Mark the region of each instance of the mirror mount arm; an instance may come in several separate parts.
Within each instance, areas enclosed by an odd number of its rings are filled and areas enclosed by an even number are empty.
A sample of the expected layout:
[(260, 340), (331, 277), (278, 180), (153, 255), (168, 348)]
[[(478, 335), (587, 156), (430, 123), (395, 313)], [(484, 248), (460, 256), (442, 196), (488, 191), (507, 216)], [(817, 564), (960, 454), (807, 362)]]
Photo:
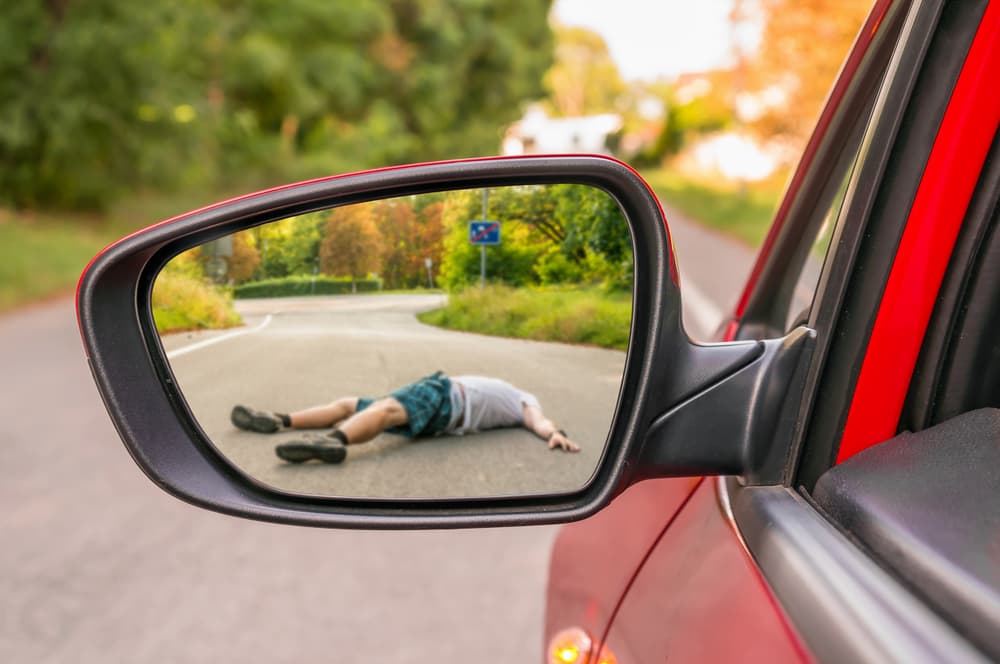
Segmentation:
[[(662, 477), (736, 475), (751, 485), (780, 484), (789, 472), (791, 446), (799, 426), (799, 399), (805, 379), (805, 370), (815, 341), (815, 332), (805, 327), (794, 330), (786, 337), (753, 343), (759, 350), (754, 358), (713, 382), (701, 383), (707, 387), (654, 417), (645, 436), (632, 481)], [(708, 356), (733, 351), (731, 343), (712, 346), (694, 346), (692, 354), (695, 364), (719, 364)]]

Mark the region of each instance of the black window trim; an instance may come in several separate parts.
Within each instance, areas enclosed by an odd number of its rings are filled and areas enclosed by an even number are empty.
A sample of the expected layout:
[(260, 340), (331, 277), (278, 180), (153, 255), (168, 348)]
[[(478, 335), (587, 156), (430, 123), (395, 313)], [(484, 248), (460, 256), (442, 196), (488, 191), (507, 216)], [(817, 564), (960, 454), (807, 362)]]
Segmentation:
[[(724, 510), (728, 510), (739, 537), (810, 653), (825, 661), (886, 662), (987, 661), (973, 646), (948, 623), (809, 501), (806, 489), (832, 464), (861, 362), (891, 263), (883, 257), (894, 255), (928, 155), (972, 37), (987, 4), (986, 0), (949, 5), (942, 0), (913, 0), (878, 96), (831, 245), (838, 248), (823, 268), (809, 324), (820, 337), (811, 360), (799, 410), (792, 457), (801, 464), (790, 471), (783, 486), (745, 487), (736, 478), (718, 479), (718, 492)], [(940, 30), (969, 39), (965, 45), (941, 37)], [(908, 103), (915, 93), (920, 93), (920, 104)], [(738, 337), (760, 331), (748, 326)]]
[(824, 267), (809, 324), (818, 335), (797, 419), (802, 427), (791, 452), (797, 464), (787, 484), (810, 487), (834, 462), (867, 344), (893, 261), (885, 259), (895, 255), (930, 151), (968, 50), (987, 5), (987, 0), (951, 3), (940, 0), (914, 0), (877, 101), (873, 122), (867, 130), (862, 150), (832, 242), (837, 249)]

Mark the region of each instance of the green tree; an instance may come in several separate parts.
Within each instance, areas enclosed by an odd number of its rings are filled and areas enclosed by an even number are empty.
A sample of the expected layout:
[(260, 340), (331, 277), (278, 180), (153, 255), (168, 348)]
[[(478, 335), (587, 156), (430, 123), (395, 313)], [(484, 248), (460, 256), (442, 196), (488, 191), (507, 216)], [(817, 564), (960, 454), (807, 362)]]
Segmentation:
[(325, 213), (313, 213), (290, 218), (262, 226), (253, 231), (261, 255), (260, 272), (259, 277), (266, 278), (312, 274), (319, 264), (320, 244), (326, 220)]
[(133, 3), (114, 0), (90, 0), (83, 2), (24, 0), (8, 5), (0, 17), (0, 200), (18, 206), (93, 208), (101, 206), (123, 187), (133, 186), (144, 179), (169, 178), (158, 160), (147, 155), (183, 153), (192, 132), (187, 122), (194, 107), (186, 107), (174, 114), (197, 86), (197, 79), (181, 63), (189, 54), (189, 28), (200, 11), (193, 0), (174, 3), (158, 0)]
[(522, 104), (542, 95), (542, 78), (552, 59), (551, 33), (547, 21), (550, 0), (362, 0), (247, 0), (145, 0), (136, 3), (119, 0), (18, 0), (0, 14), (0, 202), (22, 207), (100, 208), (126, 188), (240, 183), (263, 176), (307, 175), (400, 162), (475, 155), (496, 151), (502, 127), (520, 115)]
[[(490, 189), (488, 218), (501, 221), (501, 244), (487, 247), (487, 280), (515, 286), (527, 285), (536, 281), (532, 268), (548, 242), (532, 225), (523, 223), (523, 216), (518, 213), (529, 196), (514, 187)], [(454, 291), (479, 282), (480, 274), (481, 248), (470, 244), (468, 234), (469, 221), (482, 218), (480, 190), (453, 193), (447, 201), (444, 214), (444, 225), (447, 230), (444, 240), (444, 254), (441, 264), (440, 281), (446, 289)]]
[(502, 127), (519, 116), (521, 103), (541, 95), (541, 78), (551, 62), (551, 38), (547, 18), (550, 0), (501, 0), (497, 2), (394, 0), (387, 2), (296, 0), (277, 4), (266, 0), (256, 0), (227, 7), (220, 15), (210, 44), (219, 46), (210, 58), (218, 96), (228, 117), (237, 118), (229, 145), (236, 146), (244, 135), (276, 136), (285, 155), (303, 152), (350, 155), (363, 166), (480, 154), (495, 151)]
[[(487, 248), (487, 276), (489, 280), (519, 286), (541, 283), (602, 282), (617, 287), (628, 287), (632, 277), (632, 259), (631, 240), (624, 216), (614, 199), (600, 189), (584, 185), (507, 186), (490, 190), (488, 217), (502, 223), (501, 244)], [(470, 244), (468, 238), (468, 221), (482, 217), (480, 191), (455, 193), (447, 202), (445, 217), (445, 254), (442, 261), (442, 282), (450, 290), (457, 290), (478, 282), (480, 273), (480, 248)]]

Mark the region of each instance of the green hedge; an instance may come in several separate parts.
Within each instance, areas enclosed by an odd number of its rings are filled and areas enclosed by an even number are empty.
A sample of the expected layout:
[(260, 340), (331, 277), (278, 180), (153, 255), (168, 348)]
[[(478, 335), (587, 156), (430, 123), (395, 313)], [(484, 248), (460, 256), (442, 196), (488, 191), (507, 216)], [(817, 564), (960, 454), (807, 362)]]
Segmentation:
[(587, 344), (622, 350), (627, 349), (631, 315), (631, 294), (627, 292), (609, 292), (604, 289), (582, 287), (552, 287), (513, 289), (505, 286), (493, 285), (485, 288), (471, 287), (457, 294), (450, 294), (446, 307), (419, 314), (418, 319), (427, 324), (445, 328), (498, 336), (558, 342)]
[(359, 293), (368, 292), (373, 292), (381, 290), (381, 281), (376, 279), (368, 279), (355, 281), (353, 289), (351, 279), (322, 276), (313, 277), (307, 276), (291, 276), (287, 277), (248, 282), (234, 287), (233, 292), (234, 297), (239, 299), (252, 298), (281, 297)]

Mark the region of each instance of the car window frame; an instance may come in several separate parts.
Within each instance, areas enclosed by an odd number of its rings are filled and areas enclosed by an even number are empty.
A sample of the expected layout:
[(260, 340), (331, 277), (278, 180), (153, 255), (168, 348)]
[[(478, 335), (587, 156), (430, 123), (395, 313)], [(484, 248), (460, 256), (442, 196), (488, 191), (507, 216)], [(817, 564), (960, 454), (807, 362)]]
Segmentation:
[[(909, 209), (966, 52), (955, 32), (972, 40), (987, 2), (959, 7), (935, 0), (914, 0), (909, 10), (869, 124), (832, 244), (837, 248), (824, 266), (817, 298), (808, 321), (820, 339), (810, 360), (788, 475), (782, 486), (746, 487), (736, 478), (718, 480), (719, 498), (731, 512), (737, 533), (787, 616), (813, 655), (834, 661), (981, 661), (983, 655), (885, 566), (812, 503), (807, 490), (823, 470), (832, 466), (858, 369), (891, 265), (884, 256), (893, 255), (909, 216)], [(761, 330), (750, 325), (738, 332), (738, 339)]]
[(808, 326), (817, 332), (817, 342), (807, 375), (804, 395), (797, 417), (802, 424), (793, 446), (789, 484), (810, 488), (818, 477), (836, 462), (841, 438), (868, 341), (893, 262), (885, 258), (894, 256), (907, 223), (910, 210), (943, 115), (987, 1), (954, 6), (940, 0), (916, 0), (911, 7), (903, 34), (879, 95), (873, 122), (868, 127), (862, 150), (832, 242), (837, 248), (824, 267)]

